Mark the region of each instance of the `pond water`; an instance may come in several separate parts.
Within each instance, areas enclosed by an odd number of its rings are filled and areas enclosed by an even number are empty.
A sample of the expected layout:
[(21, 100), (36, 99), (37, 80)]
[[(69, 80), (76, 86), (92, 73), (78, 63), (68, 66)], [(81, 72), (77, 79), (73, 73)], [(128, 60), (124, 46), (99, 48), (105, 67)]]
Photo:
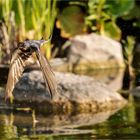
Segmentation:
[[(120, 110), (116, 113), (111, 116), (106, 120), (100, 122), (96, 124), (88, 124), (75, 127), (70, 127), (75, 124), (74, 123), (74, 119), (72, 124), (71, 125), (67, 122), (71, 122), (74, 117), (70, 115), (66, 118), (58, 118), (62, 120), (58, 120), (58, 119), (57, 115), (52, 114), (54, 115), (53, 116), (48, 114), (46, 115), (39, 114), (38, 112), (37, 116), (34, 111), (26, 110), (19, 110), (17, 111), (0, 109), (0, 139), (2, 140), (13, 139), (21, 139), (26, 140), (30, 139), (51, 140), (83, 140), (104, 139), (110, 139), (108, 140), (115, 139), (140, 139), (140, 105), (139, 103), (134, 101), (135, 100), (131, 100), (124, 108)], [(42, 120), (42, 122), (41, 123), (37, 120)], [(43, 118), (45, 118), (50, 118), (47, 120)], [(64, 119), (64, 123), (63, 124), (63, 119)]]
[[(63, 112), (59, 114), (55, 113), (55, 114), (50, 113), (50, 114), (46, 113), (38, 112), (34, 109), (27, 108), (21, 109), (23, 108), (16, 109), (10, 108), (6, 108), (6, 106), (0, 106), (0, 140), (5, 140), (10, 139), (14, 140), (18, 139), (23, 140), (53, 140), (83, 140), (106, 139), (110, 140), (115, 139), (140, 139), (140, 105), (138, 99), (137, 101), (131, 96), (128, 97), (128, 103), (125, 107), (120, 110), (112, 112), (106, 111), (107, 112), (91, 113), (79, 114), (78, 112), (68, 113)], [(124, 78), (122, 71), (115, 70), (111, 72), (107, 71), (96, 72), (92, 73), (88, 72), (88, 75), (91, 75), (98, 80), (100, 80), (108, 85), (112, 89), (116, 91), (122, 89), (123, 85), (122, 82)], [(83, 75), (83, 72), (79, 73)]]

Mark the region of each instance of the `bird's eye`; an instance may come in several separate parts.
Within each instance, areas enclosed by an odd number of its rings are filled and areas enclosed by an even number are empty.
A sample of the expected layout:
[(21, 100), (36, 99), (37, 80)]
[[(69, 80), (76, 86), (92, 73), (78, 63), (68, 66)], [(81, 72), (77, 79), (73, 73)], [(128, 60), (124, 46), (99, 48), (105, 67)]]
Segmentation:
[(35, 44), (34, 44), (30, 46), (32, 48), (30, 49), (37, 50), (38, 46)]

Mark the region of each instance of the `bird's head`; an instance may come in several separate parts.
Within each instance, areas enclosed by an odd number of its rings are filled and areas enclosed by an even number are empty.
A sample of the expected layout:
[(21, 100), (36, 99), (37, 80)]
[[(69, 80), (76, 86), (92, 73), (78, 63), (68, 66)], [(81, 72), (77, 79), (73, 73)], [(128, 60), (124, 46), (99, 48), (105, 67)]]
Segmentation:
[(42, 39), (40, 40), (26, 40), (22, 42), (19, 42), (18, 45), (19, 49), (24, 52), (33, 52), (39, 49), (41, 45), (42, 46), (44, 43), (45, 45), (48, 41), (47, 39), (47, 41)]

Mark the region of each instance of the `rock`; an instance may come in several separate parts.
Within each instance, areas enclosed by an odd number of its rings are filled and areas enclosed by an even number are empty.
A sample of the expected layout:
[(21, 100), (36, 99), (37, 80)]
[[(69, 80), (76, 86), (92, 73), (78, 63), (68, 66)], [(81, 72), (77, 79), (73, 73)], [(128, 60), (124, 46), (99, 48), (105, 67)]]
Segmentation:
[(92, 70), (85, 70), (74, 72), (81, 75), (86, 75), (92, 77), (94, 77), (95, 80), (100, 81), (103, 83), (105, 83), (108, 87), (109, 88), (114, 91), (118, 91), (122, 89), (123, 85), (123, 81), (122, 83), (124, 76), (124, 69), (119, 69), (113, 68), (115, 69), (108, 69)]
[(23, 77), (21, 79), (17, 84), (13, 92), (15, 97), (14, 104), (18, 106), (22, 105), (29, 106), (35, 107), (35, 106), (40, 110), (46, 110), (46, 106), (48, 109), (48, 105), (50, 110), (56, 110), (79, 111), (83, 112), (82, 111), (86, 112), (93, 111), (93, 112), (100, 111), (106, 109), (115, 109), (125, 104), (126, 100), (121, 97), (121, 95), (115, 92), (110, 90), (106, 85), (91, 78), (87, 76), (80, 76), (73, 74), (69, 73), (65, 73), (55, 72), (58, 85), (58, 97), (53, 101), (50, 100), (47, 92), (45, 89), (45, 85), (43, 77), (41, 71), (32, 71), (28, 73), (24, 73)]
[(71, 44), (67, 57), (68, 57), (68, 62), (74, 66), (74, 69), (83, 69), (87, 68), (91, 69), (104, 68), (116, 68), (124, 67), (124, 63), (123, 59), (122, 48), (120, 43), (109, 38), (104, 36), (100, 36), (94, 33), (86, 35), (80, 35), (76, 36), (70, 40)]
[(51, 59), (50, 61), (51, 67), (52, 65), (53, 70), (63, 72), (69, 71), (69, 66), (67, 58), (53, 58), (55, 59)]
[[(81, 75), (85, 75), (95, 77), (93, 78), (104, 83), (108, 85), (108, 87), (112, 89), (113, 91), (117, 91), (121, 89), (122, 89), (123, 85), (123, 81), (122, 83), (124, 76), (124, 69), (114, 68), (110, 69), (102, 69), (98, 70), (100, 69), (94, 70), (78, 70), (73, 72)], [(53, 70), (61, 72), (68, 72), (66, 71), (72, 72), (70, 68), (69, 67), (68, 60), (65, 58), (56, 58), (51, 60), (50, 59), (50, 63), (53, 69)]]

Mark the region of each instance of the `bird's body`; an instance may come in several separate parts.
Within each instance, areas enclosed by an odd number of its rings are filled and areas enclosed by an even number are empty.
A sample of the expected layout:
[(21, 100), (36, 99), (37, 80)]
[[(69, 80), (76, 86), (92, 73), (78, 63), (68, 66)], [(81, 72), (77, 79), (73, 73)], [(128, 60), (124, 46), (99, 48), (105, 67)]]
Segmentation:
[(39, 62), (41, 69), (42, 70), (45, 81), (47, 88), (48, 91), (52, 99), (52, 97), (57, 93), (56, 88), (57, 90), (57, 85), (56, 83), (54, 74), (48, 61), (41, 53), (40, 50), (40, 46), (41, 46), (48, 41), (42, 40), (27, 40), (18, 44), (18, 47), (13, 54), (12, 57), (10, 65), (9, 70), (8, 78), (6, 87), (5, 96), (6, 100), (7, 98), (11, 98), (13, 97), (12, 93), (14, 88), (16, 84), (19, 80), (23, 73), (24, 69), (33, 53), (35, 53)]

